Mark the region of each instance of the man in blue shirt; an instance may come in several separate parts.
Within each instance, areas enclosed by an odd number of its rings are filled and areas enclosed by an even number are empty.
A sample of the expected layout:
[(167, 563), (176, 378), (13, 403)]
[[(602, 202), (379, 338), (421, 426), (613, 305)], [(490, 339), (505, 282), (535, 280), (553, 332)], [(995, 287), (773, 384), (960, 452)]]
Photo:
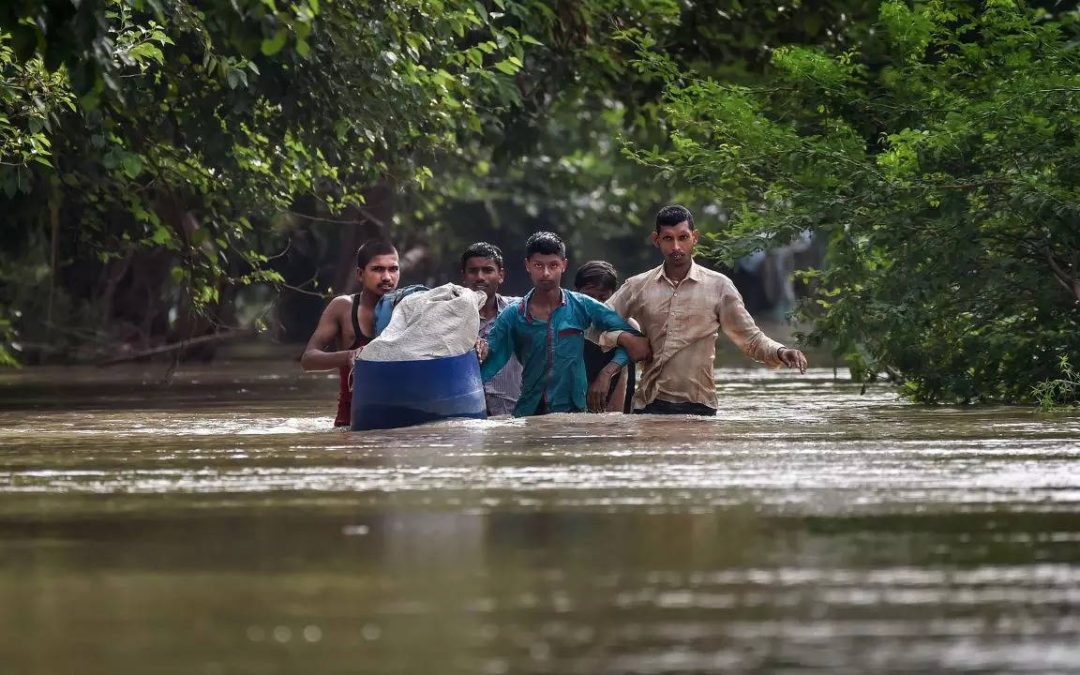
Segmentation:
[[(648, 360), (651, 351), (647, 340), (609, 307), (585, 295), (562, 289), (559, 284), (568, 264), (565, 245), (558, 236), (550, 232), (536, 232), (526, 242), (526, 267), (534, 287), (524, 298), (508, 305), (499, 315), (486, 340), (479, 343), (483, 380), (489, 380), (500, 371), (513, 354), (523, 366), (522, 391), (512, 414), (518, 417), (556, 412), (581, 412), (587, 409), (601, 413), (605, 408), (610, 377), (631, 360)], [(596, 391), (589, 389), (583, 356), (585, 333), (591, 326), (603, 331), (625, 331), (619, 338), (615, 355), (606, 367), (611, 370)]]

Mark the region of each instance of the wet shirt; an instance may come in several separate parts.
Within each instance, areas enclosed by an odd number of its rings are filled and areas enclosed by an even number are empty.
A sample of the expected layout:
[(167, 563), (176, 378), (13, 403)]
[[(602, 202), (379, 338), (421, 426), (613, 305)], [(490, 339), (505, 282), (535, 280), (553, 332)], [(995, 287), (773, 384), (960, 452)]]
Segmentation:
[[(520, 395), (522, 384), (522, 367), (516, 357), (511, 356), (505, 366), (490, 380), (484, 383), (488, 415), (511, 415)], [(487, 338), (497, 318), (497, 315), (489, 319), (481, 318), (479, 337)], [(508, 305), (522, 298), (496, 295), (496, 305), (498, 312), (503, 311)]]
[[(556, 307), (547, 321), (536, 320), (527, 309), (533, 290), (523, 298), (510, 304), (498, 316), (488, 336), (489, 354), (482, 366), (483, 380), (491, 380), (502, 368), (513, 354), (523, 366), (521, 394), (514, 409), (514, 416), (533, 415), (542, 402), (549, 412), (583, 411), (587, 409), (586, 394), (588, 384), (583, 356), (585, 331), (592, 326), (604, 331), (628, 331), (639, 334), (611, 308), (587, 296), (562, 289), (562, 303)], [(621, 366), (630, 361), (625, 351), (619, 347), (612, 360)]]
[[(657, 399), (673, 402), (692, 402), (718, 408), (714, 377), (715, 340), (720, 329), (747, 357), (772, 367), (782, 366), (777, 352), (783, 345), (764, 334), (747, 311), (740, 295), (730, 278), (692, 262), (688, 275), (680, 282), (674, 282), (665, 275), (663, 265), (628, 279), (607, 302), (618, 314), (638, 321), (653, 350), (653, 361), (644, 364), (634, 399), (634, 409), (640, 409)], [(603, 346), (612, 346), (618, 333), (606, 333), (599, 339)]]

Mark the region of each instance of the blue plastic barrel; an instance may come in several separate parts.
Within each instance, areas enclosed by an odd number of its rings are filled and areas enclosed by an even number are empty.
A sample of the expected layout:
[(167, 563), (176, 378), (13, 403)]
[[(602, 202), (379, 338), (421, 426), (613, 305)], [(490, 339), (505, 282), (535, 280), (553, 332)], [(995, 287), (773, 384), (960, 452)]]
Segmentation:
[(407, 361), (376, 361), (356, 360), (354, 368), (351, 427), (353, 431), (404, 427), (449, 418), (486, 418), (486, 403), (477, 355), (471, 351), (459, 356)]

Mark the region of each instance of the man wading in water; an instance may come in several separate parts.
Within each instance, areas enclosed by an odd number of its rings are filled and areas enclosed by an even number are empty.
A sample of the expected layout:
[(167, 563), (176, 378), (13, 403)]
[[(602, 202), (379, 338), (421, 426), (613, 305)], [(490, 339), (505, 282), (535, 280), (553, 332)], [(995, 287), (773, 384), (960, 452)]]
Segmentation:
[[(606, 302), (614, 293), (618, 285), (618, 273), (608, 261), (595, 260), (584, 263), (578, 270), (574, 279), (575, 291), (589, 296), (600, 302)], [(632, 401), (635, 384), (635, 368), (630, 365), (622, 368), (610, 381), (608, 401), (605, 408), (609, 412), (632, 413)], [(588, 339), (584, 345), (584, 358), (588, 382), (592, 384), (600, 373), (611, 361), (615, 351), (605, 351), (598, 345)]]
[[(642, 413), (715, 415), (718, 405), (713, 374), (717, 330), (721, 329), (744, 354), (771, 367), (787, 366), (805, 373), (807, 360), (801, 351), (787, 348), (765, 335), (746, 310), (741, 296), (729, 278), (695, 263), (691, 255), (698, 240), (692, 214), (681, 205), (663, 207), (657, 215), (652, 240), (665, 259), (661, 266), (628, 279), (607, 303), (621, 316), (638, 321), (651, 346), (653, 359), (645, 364), (634, 398), (634, 412)], [(619, 332), (608, 332), (599, 338), (602, 345), (612, 347), (619, 337)]]
[(374, 240), (363, 244), (357, 251), (356, 278), (363, 288), (358, 294), (336, 296), (324, 310), (301, 358), (301, 366), (306, 371), (323, 371), (337, 368), (341, 376), (335, 427), (350, 426), (352, 395), (351, 379), (353, 364), (360, 351), (379, 334), (389, 321), (393, 303), (389, 295), (397, 287), (400, 275), (398, 253), (389, 241)]
[(540, 415), (555, 412), (603, 411), (608, 400), (610, 375), (601, 390), (588, 387), (583, 356), (585, 331), (593, 326), (602, 331), (619, 331), (611, 343), (621, 347), (606, 368), (613, 374), (629, 361), (628, 351), (637, 359), (648, 358), (648, 343), (625, 321), (607, 306), (585, 295), (562, 289), (559, 282), (567, 267), (565, 244), (552, 232), (536, 232), (526, 242), (526, 267), (534, 288), (522, 299), (511, 304), (500, 313), (486, 340), (478, 343), (483, 379), (489, 380), (502, 369), (513, 353), (523, 365), (522, 391), (514, 410), (514, 416)]
[[(461, 256), (462, 284), (472, 290), (487, 293), (486, 303), (480, 310), (479, 338), (486, 339), (499, 313), (510, 304), (521, 298), (499, 295), (498, 291), (506, 276), (502, 252), (497, 246), (484, 242), (478, 242), (469, 246)], [(511, 415), (520, 394), (522, 378), (522, 366), (512, 355), (506, 365), (490, 380), (484, 383), (487, 411), (488, 415)]]

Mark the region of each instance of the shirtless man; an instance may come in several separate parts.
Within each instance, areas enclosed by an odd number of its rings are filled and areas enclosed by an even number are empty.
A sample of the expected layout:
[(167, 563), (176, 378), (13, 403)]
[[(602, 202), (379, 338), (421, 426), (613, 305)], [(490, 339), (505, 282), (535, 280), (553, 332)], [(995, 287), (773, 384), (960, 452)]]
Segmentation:
[(356, 278), (362, 288), (358, 294), (336, 296), (324, 310), (301, 358), (301, 366), (306, 371), (321, 371), (338, 369), (341, 377), (335, 427), (350, 426), (352, 397), (351, 379), (353, 363), (361, 350), (379, 334), (388, 321), (392, 307), (380, 301), (397, 287), (400, 275), (398, 253), (390, 241), (374, 240), (361, 245), (357, 253)]

